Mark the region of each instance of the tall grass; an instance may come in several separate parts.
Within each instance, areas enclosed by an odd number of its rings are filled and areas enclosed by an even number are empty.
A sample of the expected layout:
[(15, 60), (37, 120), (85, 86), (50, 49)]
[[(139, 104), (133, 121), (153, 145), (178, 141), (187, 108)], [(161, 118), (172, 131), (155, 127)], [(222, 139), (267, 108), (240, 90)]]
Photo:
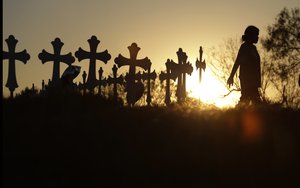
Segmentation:
[(226, 187), (230, 186), (239, 187), (294, 187), (299, 186), (300, 152), (300, 130), (299, 126), (300, 118), (299, 110), (270, 106), (222, 110), (211, 106), (207, 107), (194, 101), (179, 105), (175, 103), (169, 107), (138, 107), (130, 108), (98, 96), (92, 95), (65, 95), (67, 96), (37, 97), (18, 97), (13, 100), (5, 99), (3, 109), (3, 173), (4, 187), (28, 186), (33, 187)]

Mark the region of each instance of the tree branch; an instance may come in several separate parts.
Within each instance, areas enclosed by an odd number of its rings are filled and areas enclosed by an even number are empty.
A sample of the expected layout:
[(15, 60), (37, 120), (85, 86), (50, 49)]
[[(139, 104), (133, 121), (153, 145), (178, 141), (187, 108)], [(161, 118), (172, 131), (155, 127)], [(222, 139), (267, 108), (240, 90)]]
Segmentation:
[(240, 89), (231, 89), (233, 90), (229, 90), (229, 92), (227, 94), (223, 95), (223, 99), (224, 98), (228, 96), (233, 92), (236, 91), (240, 91)]

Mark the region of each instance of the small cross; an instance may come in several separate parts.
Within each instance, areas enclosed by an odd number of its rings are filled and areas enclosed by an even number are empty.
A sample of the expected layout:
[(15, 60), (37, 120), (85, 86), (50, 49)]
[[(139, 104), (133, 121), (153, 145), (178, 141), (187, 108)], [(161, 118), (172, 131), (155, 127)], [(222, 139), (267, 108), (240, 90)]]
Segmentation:
[(114, 90), (113, 88), (114, 94), (114, 99), (116, 102), (118, 97), (117, 88), (117, 84), (123, 85), (121, 84), (123, 84), (123, 80), (124, 80), (122, 75), (121, 74), (118, 78), (117, 75), (117, 71), (118, 69), (116, 65), (114, 65), (112, 69), (113, 73), (113, 78), (112, 78), (109, 76), (107, 80), (107, 83), (108, 85), (113, 84)]
[(104, 77), (104, 79), (102, 79), (103, 74), (103, 70), (101, 66), (98, 71), (99, 75), (99, 85), (98, 94), (101, 95), (101, 91), (102, 87), (105, 87), (107, 83), (107, 81)]
[(149, 72), (145, 72), (141, 75), (141, 79), (144, 81), (147, 80), (147, 97), (146, 102), (147, 100), (147, 105), (150, 106), (151, 100), (151, 94), (150, 81), (153, 80), (153, 81), (155, 80), (157, 76), (155, 71), (151, 72), (150, 68), (148, 71)]
[(205, 59), (204, 61), (202, 61), (202, 57), (203, 53), (202, 47), (201, 45), (199, 50), (200, 60), (197, 58), (195, 65), (196, 63), (196, 69), (199, 69), (199, 81), (201, 84), (202, 76), (202, 70), (205, 71), (206, 67)]
[(42, 91), (45, 91), (45, 83), (43, 79), (42, 82)]
[(86, 77), (87, 75), (85, 71), (84, 70), (82, 76), (83, 80), (83, 84), (81, 86), (83, 87), (84, 93), (85, 95), (86, 91)]

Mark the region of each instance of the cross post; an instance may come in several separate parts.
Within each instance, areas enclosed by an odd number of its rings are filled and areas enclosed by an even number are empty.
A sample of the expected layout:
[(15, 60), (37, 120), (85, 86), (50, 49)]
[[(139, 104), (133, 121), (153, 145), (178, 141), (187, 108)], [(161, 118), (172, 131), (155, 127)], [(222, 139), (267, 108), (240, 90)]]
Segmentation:
[(45, 83), (43, 79), (42, 82), (42, 91), (45, 91)]
[(102, 82), (103, 70), (101, 66), (98, 71), (99, 77), (99, 84), (98, 95), (101, 95), (101, 90)]
[(84, 92), (83, 90), (84, 94), (86, 94), (86, 79), (87, 75), (85, 71), (84, 70), (82, 75), (83, 81), (83, 88)]

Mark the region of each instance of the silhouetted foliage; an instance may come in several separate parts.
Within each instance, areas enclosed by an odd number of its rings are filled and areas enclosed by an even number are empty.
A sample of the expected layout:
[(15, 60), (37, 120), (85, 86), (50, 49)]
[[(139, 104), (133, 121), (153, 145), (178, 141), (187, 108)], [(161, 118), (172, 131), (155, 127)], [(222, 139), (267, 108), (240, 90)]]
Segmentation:
[(262, 41), (264, 48), (271, 52), (272, 64), (270, 74), (270, 78), (275, 87), (281, 94), (281, 99), (282, 103), (286, 106), (296, 107), (300, 107), (300, 90), (298, 86), (298, 81), (300, 73), (300, 15), (299, 8), (296, 8), (289, 10), (285, 7), (277, 16), (274, 24), (268, 27), (268, 34)]
[(67, 95), (27, 98), (16, 98), (12, 100), (4, 100), (3, 121), (3, 187), (10, 187), (146, 187), (284, 187), (288, 185), (295, 187), (299, 186), (299, 178), (297, 174), (300, 165), (299, 138), (299, 110), (286, 109), (270, 106), (257, 108), (233, 109), (224, 111), (214, 108), (199, 109), (198, 105), (191, 105), (194, 101), (182, 105), (174, 104), (168, 107), (138, 107), (130, 108), (115, 104), (113, 100), (108, 100), (98, 95), (88, 93), (84, 95)]
[(299, 8), (294, 8), (290, 10), (284, 8), (277, 16), (274, 24), (267, 28), (268, 33), (266, 37), (263, 41), (263, 45), (267, 50), (272, 52), (272, 56), (273, 60), (283, 59), (287, 58), (288, 65), (286, 65), (288, 70), (293, 69), (299, 69), (300, 61), (300, 12)]

